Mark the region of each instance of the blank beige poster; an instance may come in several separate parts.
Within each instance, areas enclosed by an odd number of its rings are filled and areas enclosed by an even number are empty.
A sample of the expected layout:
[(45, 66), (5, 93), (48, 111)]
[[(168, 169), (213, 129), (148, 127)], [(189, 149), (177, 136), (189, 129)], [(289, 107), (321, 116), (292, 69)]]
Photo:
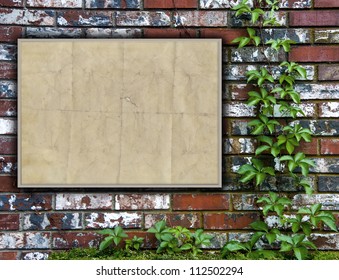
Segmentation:
[(19, 39), (19, 50), (19, 187), (220, 187), (221, 183), (221, 43), (219, 39), (183, 39), (163, 40), (159, 39), (115, 40), (76, 39), (72, 40), (28, 39)]

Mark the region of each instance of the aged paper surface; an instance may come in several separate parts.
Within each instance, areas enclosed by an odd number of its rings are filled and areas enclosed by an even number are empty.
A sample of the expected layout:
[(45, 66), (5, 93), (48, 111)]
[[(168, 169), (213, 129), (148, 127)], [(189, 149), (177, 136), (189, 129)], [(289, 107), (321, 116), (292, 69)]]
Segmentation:
[(214, 39), (185, 40), (181, 39), (165, 40), (156, 39), (152, 40), (43, 40), (21, 39), (19, 45), (19, 182), (20, 187), (47, 186), (77, 186), (81, 185), (106, 186), (172, 186), (220, 186), (221, 177), (220, 88), (221, 81), (220, 40)]

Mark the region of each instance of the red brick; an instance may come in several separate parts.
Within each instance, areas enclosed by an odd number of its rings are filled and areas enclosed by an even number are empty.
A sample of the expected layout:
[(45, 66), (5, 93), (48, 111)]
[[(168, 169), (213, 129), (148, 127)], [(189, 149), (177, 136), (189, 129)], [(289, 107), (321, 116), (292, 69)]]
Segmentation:
[(225, 210), (229, 209), (229, 195), (225, 194), (175, 194), (173, 197), (173, 207), (172, 205), (173, 210)]
[(43, 26), (54, 25), (55, 21), (54, 18), (55, 12), (50, 10), (47, 11), (41, 10), (15, 9), (0, 8), (0, 24), (20, 25), (24, 25)]
[(175, 12), (174, 18), (175, 16), (175, 25), (178, 26), (203, 26), (201, 27), (207, 26), (211, 27), (226, 26), (227, 24), (227, 12), (223, 11), (180, 11), (176, 13)]
[(55, 249), (67, 249), (79, 247), (79, 248), (92, 247), (98, 247), (100, 243), (100, 242), (103, 238), (103, 236), (93, 232), (53, 232), (52, 235), (52, 248)]
[(4, 176), (0, 176), (0, 193), (3, 192), (13, 192), (18, 191), (17, 186), (17, 178), (13, 176), (10, 176), (6, 175)]
[(24, 0), (1, 0), (1, 2), (0, 6), (7, 7), (23, 7)]
[(113, 18), (113, 13), (108, 11), (89, 11), (69, 10), (71, 11), (67, 11), (59, 12), (57, 18), (57, 24), (60, 26), (111, 26), (113, 25), (112, 16)]
[(19, 214), (0, 214), (0, 230), (19, 230)]
[(162, 209), (169, 209), (170, 205), (170, 196), (167, 194), (120, 194), (115, 196), (115, 210), (126, 210), (147, 209), (151, 210)]
[(149, 38), (192, 38), (196, 37), (196, 31), (192, 29), (181, 28), (179, 29), (161, 29), (147, 28), (145, 29), (144, 30), (144, 37)]
[(175, 213), (153, 214), (146, 214), (145, 217), (145, 228), (149, 228), (151, 227), (157, 222), (161, 220), (165, 220), (168, 226), (172, 227), (177, 226), (181, 226), (189, 228), (200, 228), (201, 226), (200, 218), (200, 214), (192, 212), (190, 213)]
[(223, 42), (223, 44), (231, 44), (231, 41), (238, 37), (245, 36), (247, 36), (248, 35), (246, 30), (244, 29), (225, 29), (217, 28), (209, 29), (205, 28), (207, 29), (201, 29), (201, 37), (204, 38), (221, 38)]
[(118, 11), (120, 12), (116, 12), (116, 25), (119, 26), (153, 26), (151, 27), (158, 26), (170, 26), (171, 24), (171, 13), (168, 11)]
[(11, 154), (16, 154), (17, 152), (17, 139), (12, 137), (2, 136), (0, 136), (0, 154), (10, 155)]
[(0, 252), (0, 260), (16, 260), (17, 258), (17, 252), (13, 251), (9, 251), (11, 252)]
[(228, 87), (226, 99), (230, 100), (234, 100), (241, 101), (246, 100), (249, 98), (248, 93), (250, 91), (257, 90), (255, 91), (259, 90), (252, 85), (236, 84), (233, 85), (229, 85)]
[(204, 214), (204, 228), (207, 229), (217, 230), (230, 229), (245, 229), (249, 228), (249, 224), (257, 220), (259, 220), (259, 214), (257, 213), (211, 213), (209, 214)]
[(16, 116), (17, 106), (17, 102), (13, 100), (0, 100), (0, 116), (3, 116), (7, 117), (12, 116)]
[(318, 70), (318, 79), (323, 81), (325, 80), (330, 81), (335, 80), (339, 80), (339, 66), (337, 65), (319, 65)]
[(169, 9), (174, 8), (197, 8), (198, 6), (198, 0), (144, 0), (144, 8), (148, 8), (152, 9), (153, 8)]
[(12, 26), (0, 26), (0, 41), (5, 42), (13, 42), (17, 40), (19, 38), (21, 38), (23, 32), (23, 28), (22, 27)]
[(318, 140), (315, 138), (313, 138), (311, 142), (304, 142), (304, 141), (300, 143), (300, 146), (295, 149), (295, 153), (299, 152), (303, 152), (303, 153), (311, 155), (315, 155), (318, 154)]
[(27, 6), (32, 7), (39, 7), (64, 8), (81, 8), (82, 6), (82, 0), (72, 0), (68, 1), (58, 0), (27, 0)]
[[(144, 231), (134, 231), (132, 232), (126, 232), (127, 236), (128, 234), (128, 239), (132, 239), (135, 236), (139, 237), (144, 238), (142, 248), (147, 248), (149, 249), (156, 248), (157, 244), (157, 240), (155, 236), (155, 234), (146, 232)], [(123, 247), (125, 246), (123, 245), (122, 245)]]
[(290, 26), (335, 26), (339, 25), (339, 11), (335, 10), (331, 11), (328, 10), (322, 11), (317, 10), (319, 11), (291, 11), (290, 14)]
[(314, 0), (314, 7), (319, 8), (338, 8), (339, 6), (339, 1), (337, 0)]
[(8, 62), (0, 62), (0, 79), (16, 79), (17, 75), (17, 68), (16, 64)]
[(321, 154), (330, 155), (338, 155), (339, 153), (339, 139), (322, 139), (320, 140), (321, 148)]
[(294, 47), (292, 48), (290, 53), (289, 54), (289, 60), (299, 62), (334, 62), (339, 61), (339, 46), (297, 46), (299, 47)]

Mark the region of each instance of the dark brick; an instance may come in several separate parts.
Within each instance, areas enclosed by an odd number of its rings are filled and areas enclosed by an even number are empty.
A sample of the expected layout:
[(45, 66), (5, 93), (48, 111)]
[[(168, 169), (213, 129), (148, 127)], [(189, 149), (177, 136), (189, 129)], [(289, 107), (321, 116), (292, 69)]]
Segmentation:
[(80, 213), (35, 213), (31, 214), (24, 214), (24, 219), (23, 230), (63, 230), (80, 229), (82, 228), (81, 223), (82, 225), (82, 217)]
[(0, 260), (16, 260), (17, 258), (17, 252), (15, 251), (9, 251), (7, 252), (0, 252)]
[(334, 62), (339, 61), (339, 47), (335, 46), (300, 46), (296, 47), (292, 47), (291, 51), (289, 54), (289, 60), (299, 62)]
[(23, 7), (24, 1), (25, 0), (1, 0), (1, 2), (0, 6), (9, 7)]
[(215, 28), (212, 29), (208, 28), (204, 28), (200, 30), (201, 38), (221, 38), (224, 45), (225, 44), (232, 44), (231, 41), (238, 37), (245, 36), (247, 36), (248, 35), (245, 29), (235, 29)]
[(197, 8), (198, 5), (197, 0), (179, 0), (181, 1), (175, 0), (144, 0), (144, 8), (148, 9), (161, 8), (159, 9), (187, 8)]
[(130, 11), (126, 12), (124, 11), (120, 11), (116, 13), (116, 22), (117, 26), (170, 26), (171, 22), (170, 14), (169, 12), (157, 11)]
[(1, 176), (0, 174), (0, 193), (3, 192), (14, 192), (18, 191), (17, 186), (17, 178), (13, 176), (7, 176), (9, 175)]
[(19, 214), (0, 214), (0, 230), (19, 230)]
[(0, 116), (3, 117), (12, 117), (17, 115), (17, 102), (13, 100), (0, 100)]
[(13, 175), (11, 176), (16, 175), (17, 169), (17, 160), (16, 156), (7, 156), (5, 157), (0, 157), (0, 173), (2, 174)]
[(278, 62), (286, 60), (286, 55), (284, 51), (282, 50), (278, 52), (277, 51), (270, 48), (247, 47), (246, 47), (239, 49), (232, 49), (231, 52), (231, 61), (234, 62), (261, 62), (263, 61)]
[(49, 194), (40, 194), (34, 193), (32, 194), (18, 194), (4, 195), (0, 195), (0, 211), (32, 211), (30, 210), (36, 211), (51, 210), (52, 206), (52, 196)]
[(229, 194), (173, 194), (173, 204), (172, 206), (173, 210), (225, 210), (229, 209)]
[(339, 66), (337, 65), (319, 65), (318, 70), (318, 79), (323, 81), (329, 80), (327, 81), (335, 80), (339, 80)]
[(253, 154), (255, 151), (255, 140), (251, 138), (226, 138), (224, 142), (224, 154)]
[(314, 31), (315, 33), (315, 40), (314, 38), (315, 43), (319, 43), (334, 44), (339, 43), (339, 30), (337, 29), (330, 29), (322, 30), (324, 29), (319, 29)]
[(149, 228), (151, 227), (157, 222), (161, 220), (165, 220), (168, 226), (172, 227), (176, 226), (180, 226), (190, 228), (199, 228), (202, 226), (200, 222), (200, 214), (192, 212), (190, 213), (179, 213), (149, 214), (145, 214), (145, 228)]
[(22, 27), (12, 26), (0, 26), (0, 42), (17, 42), (15, 41), (19, 38), (21, 38), (23, 32), (23, 28)]
[(192, 29), (185, 29), (187, 28), (181, 29), (169, 29), (171, 28), (165, 29), (161, 29), (147, 28), (145, 29), (144, 30), (144, 37), (149, 38), (192, 38), (196, 37), (196, 31)]
[(8, 81), (4, 80), (2, 81), (0, 81), (0, 98), (16, 98), (16, 82), (12, 81)]
[[(260, 188), (260, 191), (265, 191), (286, 192), (299, 192), (304, 191), (304, 188), (300, 186), (298, 187), (297, 187), (294, 179), (288, 176), (280, 176), (279, 175), (272, 177), (268, 177), (259, 188)], [(315, 190), (315, 177), (311, 175), (310, 174), (307, 178), (309, 182), (309, 183)]]
[(339, 177), (337, 176), (319, 176), (318, 179), (318, 190), (321, 192), (339, 192)]
[(300, 44), (301, 43), (310, 43), (310, 42), (311, 33), (309, 29), (302, 28), (304, 29), (299, 28), (281, 29), (272, 28), (270, 29), (263, 29), (261, 39), (262, 37), (263, 42), (267, 43), (266, 42), (271, 39), (275, 39), (273, 40), (284, 38), (288, 38)]
[[(258, 26), (259, 24), (260, 23), (253, 24), (251, 20), (251, 16), (250, 15), (245, 13), (240, 16), (235, 16), (235, 12), (231, 12), (231, 21), (230, 23), (232, 27), (237, 27), (254, 26)], [(286, 26), (286, 20), (287, 16), (286, 12), (285, 12), (279, 11), (281, 12), (276, 12), (275, 16), (277, 20), (282, 26)], [(265, 17), (267, 17), (268, 14), (267, 13)]]
[(95, 248), (99, 246), (100, 242), (103, 238), (103, 236), (93, 232), (70, 232), (64, 231), (66, 232), (53, 232), (52, 235), (52, 248), (55, 249), (61, 249), (82, 248), (93, 247)]
[(339, 8), (339, 2), (336, 0), (314, 0), (314, 7), (319, 8)]
[(337, 26), (339, 23), (339, 11), (335, 10), (327, 10), (323, 11), (317, 10), (319, 11), (291, 11), (290, 14), (290, 26)]
[(17, 66), (15, 63), (5, 62), (0, 62), (0, 79), (16, 79), (17, 75)]
[(17, 52), (17, 48), (15, 45), (5, 44), (0, 44), (0, 60), (7, 61), (14, 61), (16, 60)]
[(59, 12), (57, 18), (57, 24), (60, 26), (112, 26), (113, 24), (112, 18), (113, 14), (112, 12), (105, 11), (101, 12), (91, 11), (66, 11), (64, 12)]
[(86, 0), (85, 3), (86, 8), (95, 8), (100, 9), (109, 8), (113, 8), (126, 9), (124, 8), (131, 9), (136, 9), (140, 8), (140, 4), (141, 0)]
[(249, 228), (249, 224), (259, 219), (259, 214), (257, 213), (213, 213), (207, 214), (208, 213), (204, 214), (204, 229), (218, 230), (233, 229), (247, 229)]
[(309, 128), (312, 132), (314, 135), (321, 136), (339, 136), (339, 124), (337, 120), (299, 120), (301, 121), (293, 122), (294, 123), (299, 123), (303, 127)]
[(4, 136), (0, 136), (0, 154), (8, 155), (17, 154), (17, 139), (12, 137)]
[(82, 29), (78, 28), (65, 28), (45, 27), (27, 27), (26, 30), (26, 36), (29, 38), (76, 38), (83, 37)]

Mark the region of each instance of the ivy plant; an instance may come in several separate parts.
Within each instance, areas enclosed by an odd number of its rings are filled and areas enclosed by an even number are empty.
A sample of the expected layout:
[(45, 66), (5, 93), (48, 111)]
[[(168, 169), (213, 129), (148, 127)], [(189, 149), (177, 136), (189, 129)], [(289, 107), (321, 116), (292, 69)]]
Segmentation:
[[(250, 44), (257, 46), (266, 58), (268, 65), (246, 72), (247, 83), (253, 85), (255, 89), (248, 92), (248, 106), (256, 106), (257, 116), (247, 124), (251, 129), (251, 134), (256, 137), (257, 145), (254, 155), (250, 163), (242, 165), (238, 171), (242, 183), (254, 183), (258, 188), (270, 177), (275, 177), (280, 171), (286, 176), (291, 177), (296, 187), (302, 187), (307, 195), (311, 195), (313, 190), (308, 177), (310, 168), (315, 166), (314, 162), (306, 157), (305, 153), (296, 150), (303, 142), (312, 142), (312, 132), (298, 124), (285, 124), (276, 117), (283, 117), (287, 120), (293, 120), (305, 115), (300, 105), (301, 101), (300, 94), (295, 88), (296, 79), (307, 79), (307, 72), (305, 68), (293, 61), (284, 61), (279, 65), (281, 72), (272, 74), (270, 59), (263, 50), (268, 47), (277, 52), (282, 51), (288, 53), (295, 42), (288, 38), (272, 38), (264, 42), (261, 30), (266, 26), (279, 26), (276, 13), (279, 9), (279, 1), (267, 0), (254, 0), (251, 6), (247, 0), (243, 0), (232, 8), (237, 18), (246, 16), (257, 29), (247, 28), (247, 36), (237, 38), (231, 42), (238, 44), (238, 48), (242, 48)], [(281, 252), (291, 252), (298, 259), (307, 259), (309, 249), (317, 250), (315, 244), (311, 242), (309, 238), (314, 230), (326, 225), (330, 230), (337, 231), (334, 215), (330, 212), (322, 210), (322, 204), (317, 204), (307, 207), (303, 207), (298, 210), (292, 207), (292, 200), (285, 195), (271, 191), (258, 197), (256, 203), (262, 209), (262, 220), (249, 224), (254, 231), (248, 241), (244, 242), (233, 240), (226, 243), (222, 250), (223, 256), (231, 252), (241, 251), (253, 254), (254, 252), (260, 255), (269, 255), (275, 252), (262, 249), (259, 243), (267, 243), (273, 248), (279, 248)], [(274, 215), (278, 223), (272, 227), (266, 221)], [(280, 168), (273, 168), (268, 162), (279, 163)]]

